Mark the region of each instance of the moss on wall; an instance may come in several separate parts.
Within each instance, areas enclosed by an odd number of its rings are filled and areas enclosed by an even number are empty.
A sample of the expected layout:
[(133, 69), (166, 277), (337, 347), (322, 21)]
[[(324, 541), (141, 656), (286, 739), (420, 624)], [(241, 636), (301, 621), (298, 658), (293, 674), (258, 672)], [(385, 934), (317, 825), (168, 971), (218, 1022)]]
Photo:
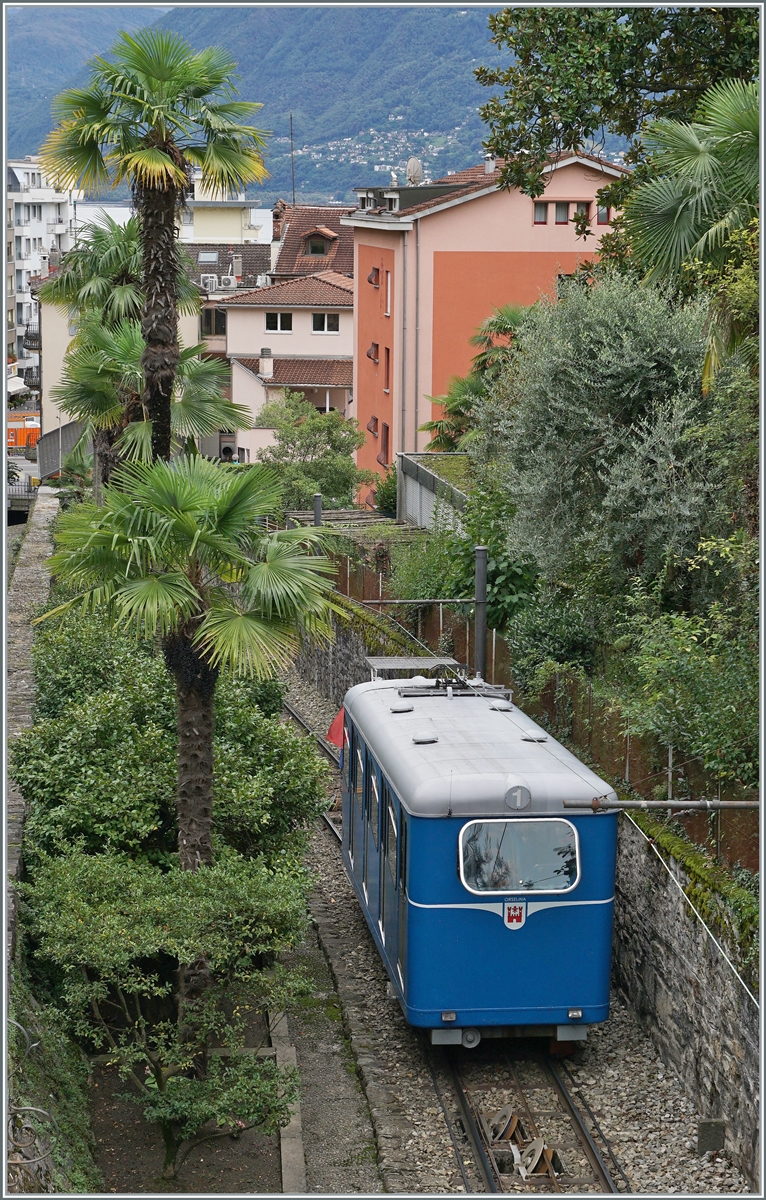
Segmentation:
[(759, 967), (759, 899), (737, 883), (727, 871), (714, 863), (696, 846), (659, 819), (641, 810), (632, 810), (630, 815), (643, 833), (653, 841), (657, 849), (678, 862), (688, 877), (689, 882), (684, 887), (684, 892), (703, 918), (720, 937), (730, 951), (737, 967), (752, 990), (757, 991)]
[(87, 1193), (103, 1191), (104, 1183), (93, 1159), (94, 1139), (91, 1131), (87, 1089), (88, 1067), (79, 1049), (68, 1037), (55, 1010), (35, 1001), (17, 966), (14, 976), (9, 1008), (9, 1018), (23, 1027), (30, 1039), (31, 1049), (17, 1025), (10, 1024), (8, 1042), (9, 1101), (14, 1107), (42, 1109), (51, 1114), (52, 1121), (41, 1112), (23, 1112), (23, 1117), (36, 1131), (35, 1145), (27, 1151), (26, 1157), (43, 1159), (28, 1169), (41, 1185), (38, 1189), (26, 1186), (23, 1190)]

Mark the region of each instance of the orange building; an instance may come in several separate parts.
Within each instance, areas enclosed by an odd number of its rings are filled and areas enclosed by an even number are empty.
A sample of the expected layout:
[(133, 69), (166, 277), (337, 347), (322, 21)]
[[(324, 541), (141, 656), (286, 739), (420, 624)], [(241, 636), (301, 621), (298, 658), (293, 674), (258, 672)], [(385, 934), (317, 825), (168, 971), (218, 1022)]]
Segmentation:
[[(475, 351), (468, 340), (494, 308), (506, 304), (530, 305), (555, 288), (557, 276), (575, 271), (579, 261), (593, 256), (600, 232), (608, 230), (612, 213), (596, 205), (596, 191), (625, 173), (625, 169), (579, 153), (550, 163), (545, 194), (535, 201), (516, 190), (500, 191), (495, 160), (428, 184), (357, 189), (359, 207), (340, 221), (354, 231), (354, 403), (348, 411), (367, 432), (367, 441), (358, 454), (358, 466), (383, 472), (399, 451), (424, 450), (430, 438), (417, 429), (436, 414), (428, 397), (446, 393), (451, 376), (467, 374)], [(587, 211), (595, 237), (578, 240), (572, 220), (576, 210)]]

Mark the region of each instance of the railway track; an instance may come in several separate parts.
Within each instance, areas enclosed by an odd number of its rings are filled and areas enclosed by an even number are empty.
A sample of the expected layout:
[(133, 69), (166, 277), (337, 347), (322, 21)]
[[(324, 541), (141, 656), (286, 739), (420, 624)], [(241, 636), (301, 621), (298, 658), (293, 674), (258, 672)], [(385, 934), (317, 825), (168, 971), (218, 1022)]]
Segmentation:
[[(467, 1051), (458, 1047), (432, 1047), (422, 1035), (422, 1049), (450, 1137), (460, 1175), (467, 1192), (512, 1193), (537, 1192), (607, 1194), (631, 1194), (631, 1185), (581, 1091), (573, 1095), (567, 1084), (574, 1083), (563, 1060), (556, 1061), (534, 1048), (533, 1040), (520, 1040), (508, 1051), (507, 1043), (485, 1042), (477, 1049)], [(338, 749), (315, 731), (301, 712), (286, 700), (283, 705), (288, 716), (316, 740), (319, 748), (338, 768), (340, 756)], [(343, 839), (339, 812), (323, 813), (323, 826), (338, 843)]]
[[(630, 1194), (631, 1187), (599, 1125), (580, 1095), (582, 1108), (568, 1088), (565, 1068), (521, 1042), (510, 1052), (493, 1044), (477, 1050), (452, 1049), (439, 1051), (424, 1041), (424, 1053), (430, 1056), (431, 1073), (467, 1192), (515, 1193), (534, 1192), (609, 1194)], [(438, 1075), (448, 1081), (448, 1087), (439, 1086)]]

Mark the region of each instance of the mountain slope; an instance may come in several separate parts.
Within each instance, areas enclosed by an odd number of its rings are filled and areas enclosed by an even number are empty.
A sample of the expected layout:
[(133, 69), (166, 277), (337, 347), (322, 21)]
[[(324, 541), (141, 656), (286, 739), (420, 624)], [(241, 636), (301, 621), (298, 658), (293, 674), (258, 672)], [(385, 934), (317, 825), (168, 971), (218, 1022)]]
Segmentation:
[[(289, 114), (292, 110), (296, 151), (306, 149), (296, 157), (296, 187), (301, 199), (346, 199), (352, 186), (368, 182), (374, 165), (402, 167), (410, 153), (417, 154), (436, 175), (459, 169), (480, 158), (484, 128), (476, 112), (489, 93), (473, 77), (473, 67), (497, 60), (497, 50), (488, 41), (487, 18), (493, 7), (458, 10), (441, 6), (339, 7), (331, 4), (312, 8), (269, 6), (254, 8), (176, 7), (157, 23), (181, 33), (196, 48), (216, 43), (228, 49), (238, 62), (240, 96), (264, 103), (256, 122), (272, 133), (266, 159), (272, 177), (261, 194), (265, 201), (288, 191), (290, 184), (289, 147)], [(351, 145), (336, 144), (350, 138)]]
[(106, 51), (120, 30), (131, 30), (153, 22), (167, 11), (166, 7), (116, 6), (88, 5), (78, 7), (62, 5), (11, 7), (7, 8), (7, 80), (6, 103), (9, 157), (16, 157), (35, 153), (51, 128), (50, 102), (57, 93), (82, 75), (83, 66), (92, 56)]
[[(410, 153), (422, 158), (427, 172), (437, 176), (478, 161), (484, 129), (476, 110), (489, 94), (474, 81), (473, 67), (497, 60), (497, 50), (488, 43), (487, 18), (493, 7), (458, 10), (437, 5), (420, 7), (363, 5), (353, 8), (330, 4), (313, 7), (279, 6), (236, 7), (187, 5), (166, 11), (157, 23), (183, 35), (196, 48), (222, 44), (238, 62), (240, 97), (264, 103), (255, 122), (271, 133), (266, 156), (271, 178), (257, 194), (262, 204), (290, 191), (289, 112), (294, 116), (296, 187), (299, 200), (347, 199), (351, 187), (374, 179), (373, 168), (401, 169)], [(81, 64), (91, 53), (106, 51), (117, 30), (152, 10), (124, 8), (106, 9), (90, 5), (82, 9), (30, 7), (9, 10), (9, 63), (15, 62), (13, 81), (9, 76), (9, 148), (12, 154), (35, 152), (50, 128), (50, 99), (60, 88), (85, 79)], [(32, 63), (41, 62), (35, 90), (28, 90)], [(21, 61), (26, 61), (26, 87), (19, 86)], [(59, 65), (54, 52), (56, 43), (67, 46)]]

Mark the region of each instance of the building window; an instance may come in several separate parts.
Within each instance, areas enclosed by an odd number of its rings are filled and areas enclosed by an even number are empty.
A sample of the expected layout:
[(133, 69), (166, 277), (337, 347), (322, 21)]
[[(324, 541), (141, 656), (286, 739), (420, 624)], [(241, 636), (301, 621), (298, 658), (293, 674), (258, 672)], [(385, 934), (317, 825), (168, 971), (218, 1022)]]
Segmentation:
[(378, 267), (373, 267), (367, 278), (367, 282), (371, 284), (375, 287), (379, 287), (380, 279), (380, 272)]
[(384, 391), (389, 392), (390, 390), (390, 349), (386, 346), (384, 349)]
[(366, 428), (374, 437), (378, 437), (378, 418), (373, 415), (367, 423)]
[(226, 336), (226, 312), (222, 309), (218, 309), (204, 308), (201, 313), (201, 327), (203, 336)]
[(314, 313), (312, 316), (312, 332), (317, 333), (339, 333), (339, 314)]
[(398, 211), (398, 197), (386, 197), (386, 205), (387, 211)]
[(203, 264), (218, 264), (218, 251), (200, 251), (198, 255), (198, 263)]
[(599, 205), (597, 209), (597, 224), (602, 225), (609, 224), (610, 210), (608, 206), (603, 206)]
[(386, 285), (385, 308), (384, 315), (390, 316), (391, 310), (391, 271), (386, 271)]
[(589, 216), (590, 208), (590, 202), (586, 201), (581, 201), (576, 203), (575, 208), (576, 214), (579, 215)]
[(267, 331), (272, 332), (276, 331), (283, 332), (292, 332), (292, 312), (283, 312), (279, 313), (273, 312), (268, 312), (265, 314), (266, 322), (265, 327)]
[(376, 461), (386, 468), (389, 464), (389, 425), (382, 422), (381, 431), (381, 448), (379, 453), (376, 457)]
[(562, 224), (567, 224), (569, 219), (569, 202), (556, 202), (555, 207), (555, 222), (557, 225)]
[(366, 356), (372, 360), (376, 365), (379, 361), (379, 345), (376, 343), (372, 343), (366, 353)]
[(548, 204), (545, 202), (534, 202), (534, 224), (547, 224), (548, 214)]
[(326, 244), (325, 239), (318, 237), (311, 237), (309, 240), (308, 253), (311, 255), (321, 256), (326, 254)]

